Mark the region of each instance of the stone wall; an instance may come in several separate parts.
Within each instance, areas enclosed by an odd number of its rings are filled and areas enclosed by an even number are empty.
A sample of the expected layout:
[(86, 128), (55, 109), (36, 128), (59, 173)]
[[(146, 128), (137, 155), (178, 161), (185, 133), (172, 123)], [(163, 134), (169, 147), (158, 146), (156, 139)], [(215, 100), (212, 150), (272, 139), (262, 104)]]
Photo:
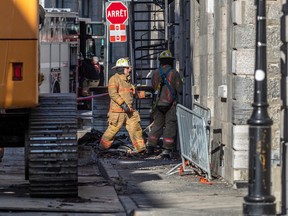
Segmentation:
[[(218, 174), (232, 183), (248, 180), (248, 156), (249, 138), (247, 120), (251, 117), (254, 92), (255, 38), (256, 5), (254, 5), (254, 1), (246, 0), (222, 1), (195, 1), (191, 4), (194, 17), (194, 23), (192, 27), (194, 30), (193, 42), (194, 46), (193, 54), (194, 87), (194, 98), (204, 105), (211, 109), (212, 118), (211, 141), (210, 139), (211, 150), (216, 147), (213, 144), (217, 143), (222, 151), (222, 157), (218, 161)], [(267, 91), (269, 107), (269, 115), (273, 121), (271, 146), (272, 144), (272, 165), (279, 165), (280, 151), (280, 61), (280, 24), (281, 8), (282, 4), (280, 0), (266, 0), (267, 34), (267, 79), (268, 87)], [(221, 131), (221, 137), (219, 141), (219, 131)]]
[[(236, 162), (238, 160), (241, 169), (245, 169), (244, 163), (248, 167), (248, 158), (246, 152), (248, 153), (248, 128), (247, 121), (250, 117), (252, 113), (251, 103), (253, 102), (254, 90), (255, 43), (256, 29), (255, 31), (256, 11), (256, 7), (253, 2), (246, 0), (238, 0), (233, 2), (232, 6), (233, 28), (233, 41), (232, 45), (233, 51), (232, 59), (233, 93), (233, 106), (232, 104), (233, 116), (232, 120), (233, 126), (233, 133), (232, 148), (235, 155), (241, 155), (233, 158)], [(266, 20), (267, 56), (267, 91), (269, 107), (269, 115), (272, 119), (274, 123), (272, 127), (272, 138), (271, 142), (272, 148), (272, 165), (279, 164), (280, 146), (280, 90), (280, 31), (281, 1), (266, 1)], [(248, 180), (248, 175), (238, 179), (234, 177), (233, 181), (242, 180)], [(241, 141), (241, 149), (238, 149), (234, 146)]]

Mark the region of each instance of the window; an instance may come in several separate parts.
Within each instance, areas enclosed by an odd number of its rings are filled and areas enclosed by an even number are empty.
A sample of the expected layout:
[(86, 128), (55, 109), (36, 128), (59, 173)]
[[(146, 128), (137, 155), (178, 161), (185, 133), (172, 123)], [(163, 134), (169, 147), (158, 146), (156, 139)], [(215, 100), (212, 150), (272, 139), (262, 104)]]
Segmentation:
[(56, 8), (63, 8), (64, 6), (63, 0), (56, 0)]

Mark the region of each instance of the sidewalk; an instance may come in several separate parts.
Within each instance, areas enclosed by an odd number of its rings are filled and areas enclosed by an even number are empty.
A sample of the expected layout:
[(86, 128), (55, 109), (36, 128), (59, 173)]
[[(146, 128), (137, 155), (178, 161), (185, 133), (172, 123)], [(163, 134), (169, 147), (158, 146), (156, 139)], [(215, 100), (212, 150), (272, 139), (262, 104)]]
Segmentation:
[(167, 176), (167, 172), (174, 168), (180, 161), (170, 160), (150, 159), (152, 158), (143, 159), (119, 157), (105, 158), (98, 158), (98, 166), (100, 171), (104, 177), (113, 183), (120, 200), (126, 211), (129, 215), (142, 216), (146, 216), (151, 215), (156, 216), (165, 215), (169, 216), (182, 215), (199, 215), (210, 216), (227, 215), (231, 216), (242, 215), (242, 210), (243, 198), (247, 193), (247, 188), (243, 189), (235, 189), (226, 182), (220, 179), (211, 181), (210, 184), (206, 184), (200, 183), (197, 175), (190, 173), (181, 176), (177, 173)]

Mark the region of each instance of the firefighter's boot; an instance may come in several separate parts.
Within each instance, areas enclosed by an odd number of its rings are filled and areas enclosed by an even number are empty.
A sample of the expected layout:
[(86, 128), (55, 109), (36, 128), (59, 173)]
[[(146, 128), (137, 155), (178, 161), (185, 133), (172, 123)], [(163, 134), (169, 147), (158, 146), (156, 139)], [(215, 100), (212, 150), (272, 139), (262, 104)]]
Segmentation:
[(146, 145), (144, 144), (144, 140), (139, 141), (139, 139), (137, 143), (133, 143), (133, 145), (137, 153), (142, 153), (146, 151)]
[(161, 159), (171, 159), (172, 157), (172, 150), (167, 149), (163, 149), (162, 153), (160, 155)]
[(146, 150), (146, 155), (151, 156), (155, 154), (155, 147), (151, 146), (148, 146)]

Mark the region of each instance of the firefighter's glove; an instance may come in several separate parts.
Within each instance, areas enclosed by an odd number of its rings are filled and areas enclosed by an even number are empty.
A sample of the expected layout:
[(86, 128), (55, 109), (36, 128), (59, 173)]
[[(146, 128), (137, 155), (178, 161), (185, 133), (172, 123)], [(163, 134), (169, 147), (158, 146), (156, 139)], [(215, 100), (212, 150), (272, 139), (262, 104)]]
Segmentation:
[(129, 107), (125, 102), (120, 105), (121, 107), (125, 112), (125, 113), (129, 113), (132, 112), (132, 109), (130, 108)]

